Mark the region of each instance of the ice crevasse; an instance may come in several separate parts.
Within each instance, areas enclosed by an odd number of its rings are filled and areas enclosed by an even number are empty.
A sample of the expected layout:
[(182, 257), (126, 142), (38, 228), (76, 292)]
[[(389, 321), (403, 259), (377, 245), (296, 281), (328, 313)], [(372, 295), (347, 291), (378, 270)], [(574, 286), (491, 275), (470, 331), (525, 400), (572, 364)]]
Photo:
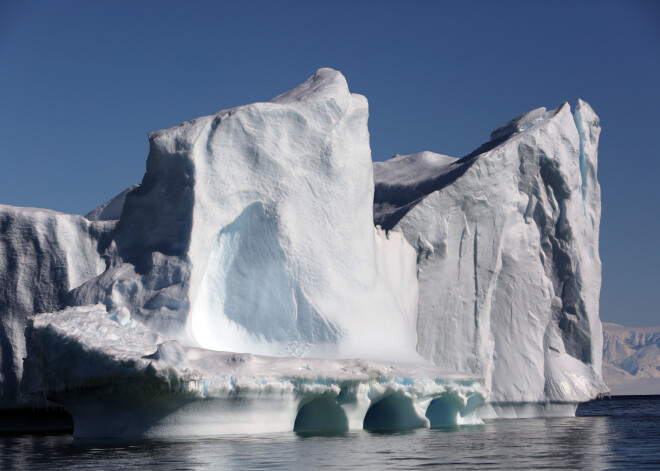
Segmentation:
[[(3, 327), (11, 318), (13, 341), (2, 343), (2, 378), (7, 408), (29, 403), (61, 404), (73, 415), (76, 436), (161, 436), (329, 429), (398, 428), (478, 422), (480, 417), (569, 413), (574, 405), (606, 390), (600, 378), (598, 299), (600, 264), (598, 257), (599, 188), (596, 179), (597, 116), (581, 101), (573, 117), (567, 104), (554, 111), (536, 110), (496, 130), (488, 143), (462, 160), (425, 152), (372, 165), (367, 124), (368, 106), (365, 97), (351, 93), (342, 74), (323, 68), (302, 85), (268, 102), (238, 107), (151, 134), (147, 170), (142, 182), (84, 217), (58, 214), (58, 219), (74, 221), (77, 244), (69, 280), (54, 292), (38, 291), (49, 301), (36, 309), (2, 307)], [(33, 272), (3, 285), (7, 299), (25, 300), (36, 272), (45, 282), (61, 275), (46, 263), (48, 253), (71, 252), (71, 240), (56, 239), (47, 250), (27, 252)], [(21, 247), (52, 233), (51, 228), (27, 224), (0, 244), (0, 264), (11, 274)], [(6, 207), (21, 217), (28, 209)]]

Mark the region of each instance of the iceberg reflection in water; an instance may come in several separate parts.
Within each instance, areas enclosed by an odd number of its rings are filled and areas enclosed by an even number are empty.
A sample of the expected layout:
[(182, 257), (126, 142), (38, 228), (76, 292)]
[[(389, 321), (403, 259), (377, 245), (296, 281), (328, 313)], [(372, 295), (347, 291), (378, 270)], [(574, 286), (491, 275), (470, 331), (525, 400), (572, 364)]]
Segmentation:
[(567, 418), (498, 420), (470, 427), (453, 426), (404, 432), (358, 431), (329, 434), (285, 433), (256, 436), (235, 436), (220, 438), (121, 441), (117, 440), (90, 441), (74, 439), (68, 435), (36, 436), (7, 436), (0, 438), (0, 467), (14, 470), (43, 469), (59, 470), (79, 466), (97, 469), (151, 469), (155, 468), (188, 470), (225, 469), (413, 469), (421, 468), (478, 469), (603, 469), (607, 468), (656, 469), (660, 466), (660, 451), (652, 437), (657, 437), (660, 432), (660, 397), (640, 399), (597, 401), (581, 406), (577, 413), (583, 416)]

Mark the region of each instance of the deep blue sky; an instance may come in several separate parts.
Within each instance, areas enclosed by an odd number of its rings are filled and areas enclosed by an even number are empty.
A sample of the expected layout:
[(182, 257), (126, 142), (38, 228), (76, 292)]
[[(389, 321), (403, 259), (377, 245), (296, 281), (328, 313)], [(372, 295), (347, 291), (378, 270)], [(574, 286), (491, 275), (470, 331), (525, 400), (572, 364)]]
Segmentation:
[(370, 103), (371, 143), (374, 161), (425, 149), (462, 157), (487, 139), (491, 130), (526, 110), (541, 106), (552, 107), (581, 98), (590, 102), (602, 119), (599, 176), (603, 192), (601, 255), (603, 262), (602, 319), (633, 326), (659, 324), (660, 201), (656, 185), (660, 171), (657, 136), (660, 132), (660, 1), (523, 1), (439, 2), (334, 1), (320, 2), (252, 1), (213, 2), (191, 1), (0, 1), (0, 203), (48, 208), (83, 214), (143, 177), (148, 148), (147, 133), (240, 104), (267, 100), (299, 84), (321, 66), (342, 70), (352, 91), (366, 95)]

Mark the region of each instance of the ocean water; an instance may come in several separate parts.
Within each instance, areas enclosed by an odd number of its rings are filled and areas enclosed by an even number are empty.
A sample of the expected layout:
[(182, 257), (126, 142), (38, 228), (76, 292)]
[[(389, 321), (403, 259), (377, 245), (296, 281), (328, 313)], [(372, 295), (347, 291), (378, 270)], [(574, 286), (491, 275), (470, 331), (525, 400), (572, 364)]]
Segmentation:
[(498, 420), (479, 425), (384, 433), (362, 431), (322, 435), (304, 435), (293, 433), (253, 436), (236, 436), (220, 438), (118, 441), (112, 440), (97, 441), (75, 440), (69, 434), (15, 435), (0, 435), (0, 470), (17, 470), (250, 470), (311, 469), (332, 470), (355, 469), (392, 470), (431, 469), (562, 469), (660, 469), (660, 395), (595, 401), (579, 406), (576, 418)]

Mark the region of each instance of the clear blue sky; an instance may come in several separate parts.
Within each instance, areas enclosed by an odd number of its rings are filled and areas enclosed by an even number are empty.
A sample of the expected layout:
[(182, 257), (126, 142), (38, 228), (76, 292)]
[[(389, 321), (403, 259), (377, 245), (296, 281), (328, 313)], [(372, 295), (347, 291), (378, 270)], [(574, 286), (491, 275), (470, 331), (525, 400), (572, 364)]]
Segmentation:
[(541, 106), (553, 107), (582, 98), (593, 104), (602, 121), (599, 176), (603, 192), (601, 243), (604, 281), (601, 302), (601, 319), (633, 326), (659, 324), (660, 200), (656, 187), (660, 169), (657, 136), (660, 132), (660, 2), (647, 1), (428, 1), (328, 1), (324, 2), (250, 1), (214, 2), (196, 1), (0, 1), (0, 203), (42, 207), (83, 214), (135, 182), (142, 181), (148, 148), (147, 133), (226, 108), (268, 99), (299, 84), (321, 66), (342, 70), (352, 91), (366, 95), (370, 103), (371, 143), (374, 161), (425, 149), (462, 157), (487, 139), (491, 130), (526, 110)]

